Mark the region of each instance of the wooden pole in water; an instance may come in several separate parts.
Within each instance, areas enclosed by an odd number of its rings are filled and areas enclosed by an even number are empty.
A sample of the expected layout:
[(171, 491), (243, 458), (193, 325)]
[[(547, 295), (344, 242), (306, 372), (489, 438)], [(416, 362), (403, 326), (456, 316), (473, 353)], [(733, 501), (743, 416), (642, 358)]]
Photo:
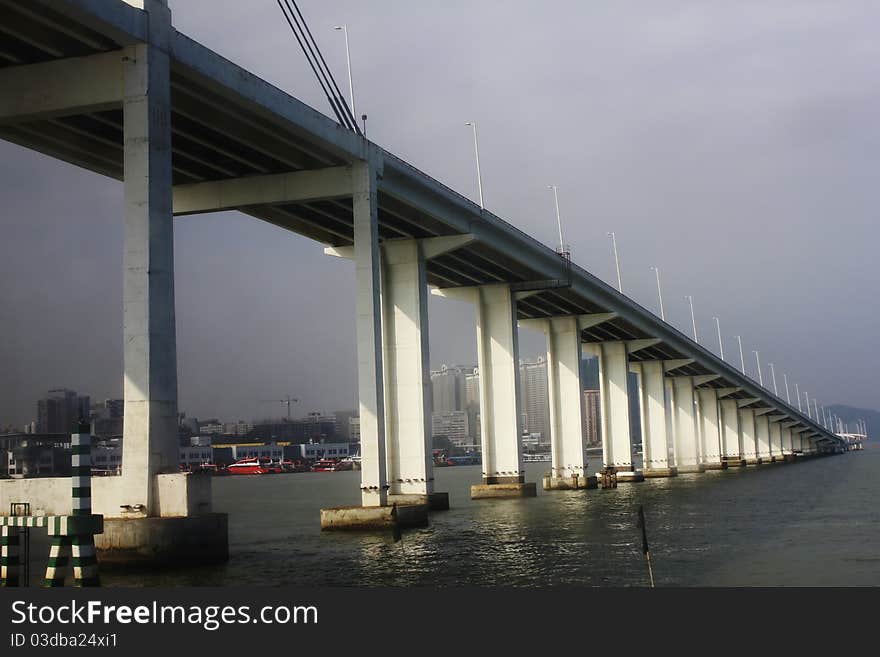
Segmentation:
[(638, 526), (641, 528), (642, 534), (643, 552), (646, 558), (651, 588), (655, 588), (651, 557), (646, 532), (646, 527), (643, 506), (639, 504), (638, 515)]

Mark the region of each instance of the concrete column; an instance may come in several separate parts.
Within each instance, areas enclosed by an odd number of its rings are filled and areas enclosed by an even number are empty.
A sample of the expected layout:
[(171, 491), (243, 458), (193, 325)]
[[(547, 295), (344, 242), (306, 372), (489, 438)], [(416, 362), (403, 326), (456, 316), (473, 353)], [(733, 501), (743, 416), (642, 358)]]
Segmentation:
[(740, 436), (742, 447), (742, 456), (746, 461), (748, 465), (755, 465), (759, 463), (758, 458), (758, 452), (756, 436), (755, 415), (754, 409), (748, 408), (741, 408), (739, 411), (739, 420)]
[(693, 377), (689, 376), (676, 376), (672, 378), (673, 394), (673, 440), (676, 465), (679, 473), (694, 472), (702, 472), (701, 456), (696, 411), (696, 404)]
[(119, 502), (148, 515), (158, 515), (156, 474), (178, 472), (177, 389), (172, 208), (172, 170), (169, 67), (170, 12), (162, 2), (146, 0), (151, 43), (125, 47), (123, 60), (124, 238), (123, 316), (124, 334), (124, 403), (123, 482)]
[(792, 430), (792, 439), (791, 437), (792, 445), (792, 452), (802, 452), (803, 450), (802, 437), (801, 430)]
[(701, 463), (705, 469), (724, 469), (726, 465), (722, 458), (721, 435), (721, 421), (719, 409), (718, 393), (716, 389), (705, 388), (696, 390), (698, 400), (701, 459)]
[(521, 441), (522, 428), (521, 421), (518, 338), (515, 297), (508, 284), (479, 286), (475, 291), (477, 310), (477, 350), (480, 377), (481, 441), (484, 486), (524, 483), (524, 469), (522, 464)]
[(722, 429), (722, 441), (723, 459), (731, 466), (745, 465), (745, 460), (742, 454), (742, 449), (739, 425), (739, 412), (737, 400), (733, 399), (720, 399), (719, 405)]
[(431, 458), (431, 391), (428, 338), (427, 291), (425, 262), (416, 239), (384, 242), (382, 248), (383, 263), (382, 296), (385, 360), (385, 402), (387, 467), (390, 501), (425, 501), (434, 491), (433, 462)]
[(669, 440), (666, 385), (663, 361), (643, 361), (631, 364), (631, 369), (638, 374), (643, 448), (643, 472), (645, 477), (657, 477), (674, 476), (678, 473), (674, 464), (669, 461)]
[(381, 286), (377, 206), (377, 163), (373, 161), (358, 161), (353, 166), (352, 176), (353, 186), (354, 250), (357, 289), (356, 318), (359, 405), (362, 467), (361, 475), (362, 505), (366, 507), (386, 505), (388, 488), (387, 479), (383, 341), (382, 329)]
[(622, 472), (632, 471), (632, 451), (629, 418), (629, 406), (627, 382), (629, 368), (626, 342), (589, 343), (588, 348), (598, 357), (599, 367), (601, 430), (603, 445), (603, 459), (605, 467), (613, 467)]
[(757, 447), (757, 455), (759, 460), (765, 464), (771, 462), (770, 441), (769, 420), (766, 414), (763, 410), (755, 412), (755, 431)]
[(550, 411), (551, 463), (550, 488), (583, 488), (588, 486), (586, 450), (583, 386), (580, 367), (582, 351), (581, 331), (576, 315), (543, 319), (544, 329), (547, 339), (548, 387)]
[(769, 429), (769, 438), (771, 457), (774, 461), (778, 461), (782, 460), (782, 437), (780, 421), (774, 418), (768, 418), (770, 422)]
[(781, 447), (783, 456), (787, 456), (792, 454), (792, 443), (793, 437), (792, 430), (790, 425), (783, 425), (781, 428)]

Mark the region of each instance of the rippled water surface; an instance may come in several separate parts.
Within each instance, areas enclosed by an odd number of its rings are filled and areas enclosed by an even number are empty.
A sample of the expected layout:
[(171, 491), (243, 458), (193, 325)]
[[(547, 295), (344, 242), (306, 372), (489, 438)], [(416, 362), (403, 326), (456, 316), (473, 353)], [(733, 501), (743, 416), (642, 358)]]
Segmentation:
[(445, 468), (436, 470), (437, 489), (450, 492), (451, 511), (432, 513), (430, 528), (405, 531), (402, 542), (394, 543), (388, 533), (321, 533), (319, 526), (320, 507), (359, 503), (359, 472), (309, 473), (259, 477), (226, 477), (214, 479), (215, 510), (228, 512), (231, 560), (224, 566), (192, 568), (161, 574), (105, 574), (105, 585), (231, 585), (264, 584), (378, 586), (535, 585), (646, 585), (647, 573), (635, 522), (637, 505), (645, 506), (657, 585), (687, 586), (880, 585), (880, 448), (870, 445), (864, 451), (792, 464), (762, 466), (621, 485), (615, 490), (542, 492), (539, 479), (549, 463), (527, 463), (527, 480), (540, 484), (537, 499), (470, 501), (469, 486), (479, 481), (480, 466)]

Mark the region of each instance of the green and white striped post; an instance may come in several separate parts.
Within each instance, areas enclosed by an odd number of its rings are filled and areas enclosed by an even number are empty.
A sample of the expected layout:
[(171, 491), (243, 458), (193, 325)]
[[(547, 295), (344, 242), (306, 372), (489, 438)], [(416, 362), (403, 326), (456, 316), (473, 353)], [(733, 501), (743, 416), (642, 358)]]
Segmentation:
[(65, 575), (70, 559), (70, 555), (71, 537), (67, 536), (56, 535), (51, 537), (52, 542), (51, 544), (49, 558), (44, 583), (44, 587), (63, 587), (65, 582)]
[(49, 518), (46, 525), (52, 540), (44, 584), (47, 588), (64, 586), (66, 573), (69, 566), (73, 567), (74, 585), (80, 587), (100, 585), (94, 540), (95, 525), (91, 505), (91, 437), (88, 424), (80, 422), (79, 433), (71, 434), (71, 465), (72, 509), (71, 516)]
[[(72, 498), (72, 514), (74, 516), (92, 516), (91, 495), (91, 439), (89, 424), (81, 423), (79, 428), (81, 432), (71, 436), (72, 459), (71, 464)], [(74, 533), (70, 538), (75, 586), (99, 586), (98, 569), (93, 533)]]
[(19, 576), (20, 572), (20, 528), (11, 526), (3, 526), (0, 529), (0, 587), (15, 587), (20, 586)]

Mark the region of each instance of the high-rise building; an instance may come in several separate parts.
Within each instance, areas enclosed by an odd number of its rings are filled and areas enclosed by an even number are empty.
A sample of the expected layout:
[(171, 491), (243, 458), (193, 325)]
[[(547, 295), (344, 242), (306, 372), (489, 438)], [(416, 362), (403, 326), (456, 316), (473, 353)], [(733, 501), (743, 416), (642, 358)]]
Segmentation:
[(78, 422), (82, 420), (90, 421), (90, 400), (88, 396), (79, 396), (75, 391), (61, 388), (48, 391), (46, 398), (37, 401), (37, 433), (49, 434), (54, 433), (71, 433), (76, 431)]
[(468, 433), (471, 442), (476, 444), (480, 442), (480, 413), (479, 368), (474, 367), (471, 373), (465, 374), (465, 412), (467, 413)]
[(121, 399), (107, 399), (93, 407), (92, 412), (93, 418), (92, 431), (95, 435), (104, 437), (119, 436), (123, 435), (124, 413), (124, 401)]
[(584, 423), (586, 445), (589, 447), (594, 447), (601, 444), (600, 418), (600, 394), (599, 390), (584, 390), (585, 425)]
[(538, 357), (534, 362), (520, 361), (520, 390), (521, 404), (523, 415), (524, 431), (530, 434), (540, 434), (540, 443), (549, 444), (550, 440), (550, 426), (547, 365), (545, 357)]
[(473, 372), (474, 367), (448, 366), (444, 364), (440, 369), (431, 372), (433, 411), (439, 412), (450, 411), (462, 411), (465, 407), (465, 386), (466, 376)]
[(351, 434), (351, 425), (350, 420), (359, 416), (359, 410), (345, 410), (343, 411), (335, 411), (333, 414), (336, 419), (336, 435), (344, 441), (352, 441)]

